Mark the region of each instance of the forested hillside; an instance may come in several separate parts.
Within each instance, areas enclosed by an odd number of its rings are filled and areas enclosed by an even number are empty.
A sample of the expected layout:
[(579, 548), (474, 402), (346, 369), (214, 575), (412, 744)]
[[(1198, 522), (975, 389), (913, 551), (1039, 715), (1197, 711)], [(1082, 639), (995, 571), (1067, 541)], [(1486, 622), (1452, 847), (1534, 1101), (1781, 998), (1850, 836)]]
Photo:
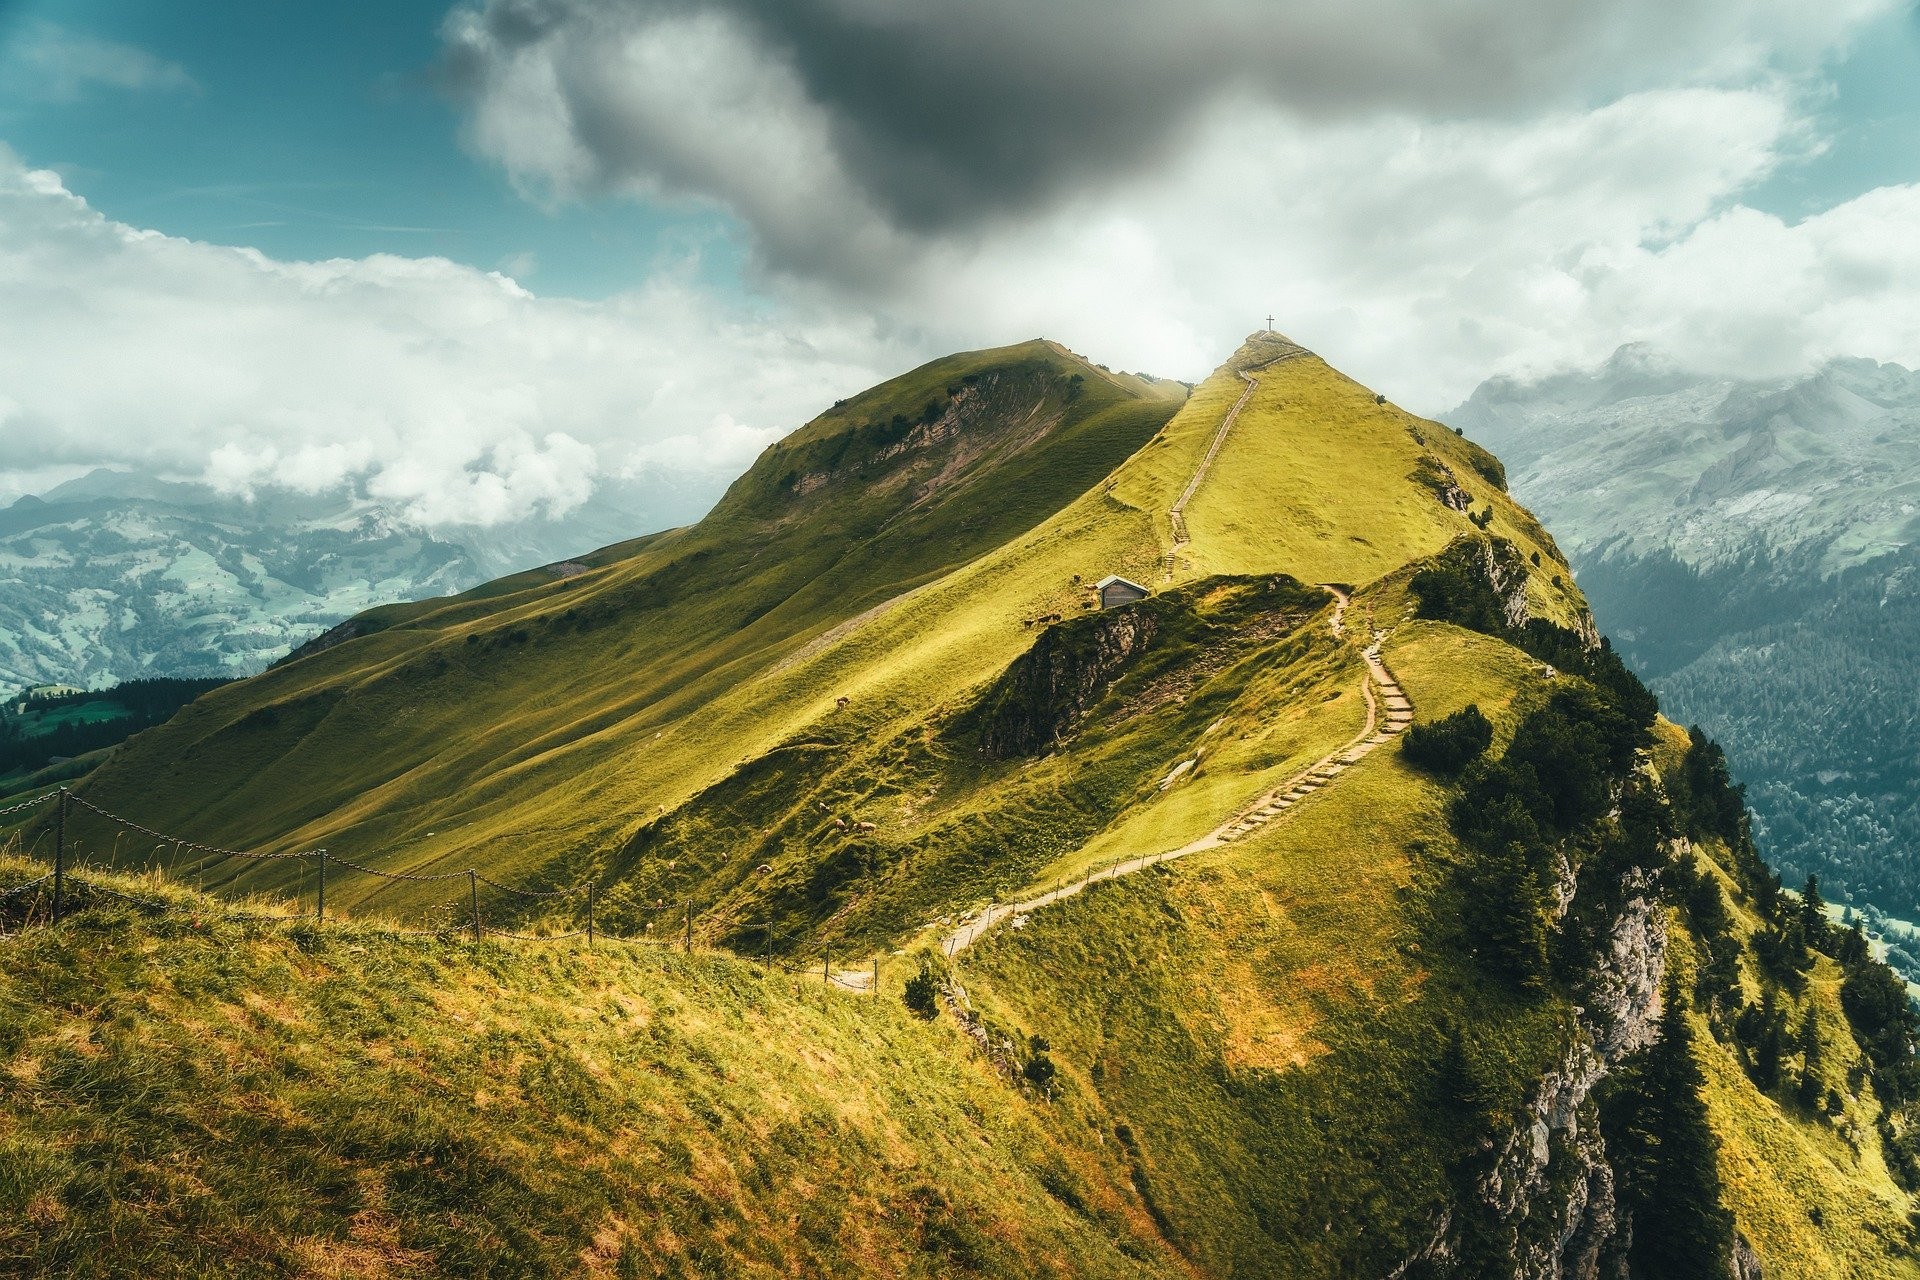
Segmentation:
[(1628, 347), (1598, 369), (1524, 383), (1491, 381), (1448, 417), (1508, 459), (1516, 492), (1540, 511), (1563, 541), (1600, 624), (1677, 720), (1701, 725), (1722, 742), (1748, 794), (1763, 852), (1794, 882), (1816, 873), (1836, 899), (1908, 918), (1920, 913), (1920, 802), (1920, 715), (1914, 661), (1920, 650), (1920, 554), (1911, 546), (1920, 521), (1912, 477), (1920, 460), (1920, 376), (1896, 365), (1837, 359), (1809, 376), (1764, 383), (1697, 377), (1642, 347)]

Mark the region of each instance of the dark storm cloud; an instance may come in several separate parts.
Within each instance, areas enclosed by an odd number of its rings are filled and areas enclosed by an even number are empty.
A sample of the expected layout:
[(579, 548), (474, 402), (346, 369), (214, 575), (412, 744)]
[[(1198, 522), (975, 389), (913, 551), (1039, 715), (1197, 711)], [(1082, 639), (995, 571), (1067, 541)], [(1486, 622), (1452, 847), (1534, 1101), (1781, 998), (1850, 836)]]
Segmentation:
[(896, 220), (913, 229), (940, 229), (990, 213), (1024, 210), (1099, 177), (1150, 166), (1177, 142), (1197, 111), (1237, 89), (1315, 112), (1383, 106), (1480, 110), (1537, 90), (1529, 51), (1500, 47), (1515, 36), (1545, 49), (1566, 41), (1587, 6), (1539, 6), (1523, 30), (1503, 33), (1494, 5), (1454, 5), (1434, 43), (1408, 43), (1404, 22), (1388, 21), (1393, 4), (1346, 7), (1354, 25), (1373, 30), (1367, 39), (1334, 29), (1305, 6), (1226, 0), (1173, 4), (1118, 0), (1084, 3), (869, 4), (814, 0), (720, 0), (749, 15), (770, 42), (799, 68), (812, 96), (831, 111), (841, 156), (861, 183)]
[[(449, 68), (468, 95), (502, 97), (503, 67), (539, 61), (540, 106), (577, 153), (566, 172), (510, 145), (482, 143), (522, 174), (543, 177), (559, 189), (651, 183), (723, 200), (745, 216), (776, 260), (802, 266), (824, 229), (808, 220), (846, 220), (846, 210), (825, 211), (816, 192), (779, 194), (751, 175), (705, 168), (741, 165), (738, 151), (697, 154), (706, 119), (696, 103), (677, 121), (657, 102), (635, 107), (622, 52), (675, 24), (709, 19), (732, 31), (760, 68), (791, 77), (828, 142), (828, 153), (811, 159), (887, 229), (910, 238), (959, 231), (1035, 211), (1068, 194), (1154, 167), (1184, 142), (1200, 115), (1220, 103), (1267, 102), (1310, 117), (1392, 112), (1431, 117), (1500, 115), (1598, 98), (1718, 62), (1739, 62), (1746, 50), (1822, 24), (1785, 0), (1356, 0), (1338, 5), (1294, 0), (484, 0), (449, 19)], [(771, 131), (794, 121), (767, 119)]]

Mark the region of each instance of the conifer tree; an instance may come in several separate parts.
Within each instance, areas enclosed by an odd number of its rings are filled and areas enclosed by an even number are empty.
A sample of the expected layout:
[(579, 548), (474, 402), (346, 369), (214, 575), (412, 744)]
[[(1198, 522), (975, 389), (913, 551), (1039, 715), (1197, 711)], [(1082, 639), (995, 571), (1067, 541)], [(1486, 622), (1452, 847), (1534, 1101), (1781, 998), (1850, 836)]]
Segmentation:
[(1809, 1006), (1798, 1037), (1796, 1047), (1801, 1054), (1803, 1063), (1809, 1067), (1817, 1066), (1820, 1061), (1822, 1049), (1818, 1023), (1817, 1011)]
[(1547, 897), (1522, 845), (1510, 841), (1484, 856), (1477, 878), (1480, 898), (1481, 937), (1479, 943), (1483, 956), (1522, 986), (1536, 988), (1544, 983), (1547, 973)]
[(1809, 875), (1804, 888), (1800, 908), (1800, 923), (1807, 945), (1822, 951), (1827, 950), (1831, 926), (1826, 914), (1824, 899), (1821, 894), (1817, 875)]
[(1681, 992), (1670, 985), (1658, 1039), (1627, 1082), (1619, 1140), (1620, 1168), (1625, 1177), (1624, 1201), (1631, 1215), (1630, 1273), (1641, 1280), (1720, 1280), (1729, 1274), (1733, 1229), (1732, 1216), (1721, 1203), (1717, 1142), (1712, 1133), (1702, 1092), (1705, 1079), (1694, 1057), (1692, 1035)]
[(1435, 1085), (1440, 1103), (1464, 1116), (1479, 1118), (1484, 1114), (1487, 1104), (1486, 1091), (1467, 1045), (1464, 1032), (1458, 1022), (1449, 1022), (1445, 1029), (1443, 1045), (1435, 1067)]

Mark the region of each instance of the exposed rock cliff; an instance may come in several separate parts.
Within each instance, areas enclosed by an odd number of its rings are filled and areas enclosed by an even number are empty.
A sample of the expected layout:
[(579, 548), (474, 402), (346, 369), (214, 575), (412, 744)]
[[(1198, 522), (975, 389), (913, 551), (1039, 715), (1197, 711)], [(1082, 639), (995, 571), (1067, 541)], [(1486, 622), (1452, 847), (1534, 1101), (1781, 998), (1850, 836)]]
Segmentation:
[(981, 723), (981, 747), (988, 756), (1004, 759), (1047, 751), (1148, 647), (1162, 630), (1154, 611), (1136, 604), (1054, 626), (1044, 631), (1031, 649), (1013, 664), (988, 698)]
[[(1505, 1141), (1495, 1146), (1491, 1166), (1477, 1182), (1477, 1203), (1465, 1206), (1464, 1218), (1478, 1221), (1490, 1253), (1510, 1260), (1516, 1280), (1599, 1280), (1613, 1276), (1632, 1227), (1619, 1212), (1616, 1178), (1598, 1122), (1595, 1091), (1628, 1056), (1648, 1046), (1657, 1036), (1668, 941), (1653, 877), (1637, 870), (1623, 884), (1625, 902), (1588, 977), (1586, 1003), (1577, 1009), (1564, 1057), (1543, 1075)], [(1434, 1238), (1387, 1277), (1444, 1272), (1459, 1248), (1449, 1217), (1437, 1224)], [(1565, 863), (1554, 896), (1563, 906), (1572, 900), (1573, 871)], [(1758, 1265), (1747, 1252), (1752, 1270), (1736, 1270), (1736, 1280), (1759, 1280)]]

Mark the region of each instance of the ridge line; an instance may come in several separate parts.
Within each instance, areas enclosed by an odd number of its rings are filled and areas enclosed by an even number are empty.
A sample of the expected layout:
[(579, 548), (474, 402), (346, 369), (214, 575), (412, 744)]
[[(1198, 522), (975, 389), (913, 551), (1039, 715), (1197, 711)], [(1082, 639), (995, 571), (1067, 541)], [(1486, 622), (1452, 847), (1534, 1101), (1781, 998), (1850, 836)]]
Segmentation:
[(1172, 581), (1179, 551), (1191, 543), (1184, 516), (1185, 508), (1208, 473), (1241, 411), (1259, 386), (1259, 378), (1254, 375), (1276, 364), (1308, 354), (1306, 349), (1290, 344), (1291, 348), (1258, 365), (1235, 372), (1248, 384), (1223, 418), (1210, 443), (1184, 488), (1168, 511), (1172, 544), (1165, 557), (1163, 581)]

